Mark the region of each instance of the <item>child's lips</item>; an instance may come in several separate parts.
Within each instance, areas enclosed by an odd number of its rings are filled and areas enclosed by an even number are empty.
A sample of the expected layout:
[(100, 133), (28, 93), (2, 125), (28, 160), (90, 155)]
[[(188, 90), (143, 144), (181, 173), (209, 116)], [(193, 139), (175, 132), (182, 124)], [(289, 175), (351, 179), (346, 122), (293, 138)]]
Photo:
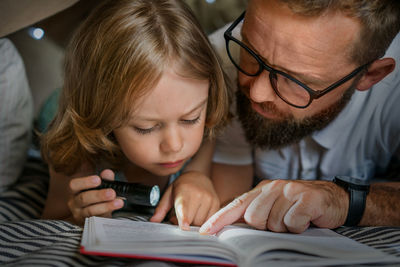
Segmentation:
[(177, 160), (179, 161), (170, 162), (160, 163), (160, 165), (166, 168), (174, 168), (180, 165), (183, 161), (184, 160)]

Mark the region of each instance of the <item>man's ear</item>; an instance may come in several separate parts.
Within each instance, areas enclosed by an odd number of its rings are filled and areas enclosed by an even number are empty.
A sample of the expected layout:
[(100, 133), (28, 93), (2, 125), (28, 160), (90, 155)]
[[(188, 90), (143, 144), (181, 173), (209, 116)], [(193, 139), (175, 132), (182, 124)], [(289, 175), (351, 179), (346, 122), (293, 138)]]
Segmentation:
[(379, 59), (374, 61), (368, 68), (367, 72), (365, 73), (359, 81), (356, 87), (358, 91), (359, 90), (362, 91), (367, 90), (380, 81), (394, 70), (396, 64), (394, 59), (392, 58), (382, 58), (384, 59)]

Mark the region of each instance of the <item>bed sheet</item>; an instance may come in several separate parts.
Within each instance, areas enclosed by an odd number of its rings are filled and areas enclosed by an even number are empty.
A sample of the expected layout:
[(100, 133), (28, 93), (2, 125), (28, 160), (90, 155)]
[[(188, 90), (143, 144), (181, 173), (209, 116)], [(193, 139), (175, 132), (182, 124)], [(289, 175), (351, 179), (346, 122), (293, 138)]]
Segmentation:
[[(38, 162), (29, 162), (21, 178), (16, 185), (0, 195), (0, 266), (7, 266), (135, 266), (194, 266), (189, 264), (180, 264), (167, 262), (138, 260), (132, 259), (83, 255), (78, 252), (83, 228), (79, 226), (60, 220), (39, 220), (45, 199), (48, 185), (48, 174), (45, 166)], [(360, 242), (382, 250), (390, 254), (400, 257), (400, 227), (340, 227), (334, 231)], [(133, 215), (129, 216), (125, 214), (121, 218), (144, 221), (148, 219), (148, 216)]]

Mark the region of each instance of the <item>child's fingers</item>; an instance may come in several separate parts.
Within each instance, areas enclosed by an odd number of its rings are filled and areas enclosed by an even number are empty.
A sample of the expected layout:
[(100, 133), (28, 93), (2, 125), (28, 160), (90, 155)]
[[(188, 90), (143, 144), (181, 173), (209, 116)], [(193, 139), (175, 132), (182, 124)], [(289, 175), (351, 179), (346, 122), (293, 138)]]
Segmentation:
[(177, 218), (174, 212), (172, 212), (174, 213), (169, 216), (169, 222), (175, 225), (179, 225)]
[(150, 219), (151, 222), (160, 222), (164, 219), (167, 214), (171, 209), (173, 204), (172, 201), (172, 186), (169, 186), (166, 190), (161, 199), (158, 205), (155, 210), (154, 214)]
[(209, 203), (203, 203), (205, 202), (201, 203), (194, 218), (192, 222), (192, 225), (199, 226), (203, 224), (207, 218), (208, 212), (210, 208), (210, 207)]
[(116, 194), (114, 190), (112, 189), (104, 189), (100, 190), (91, 190), (82, 192), (78, 194), (74, 197), (74, 205), (81, 208), (86, 207), (92, 205), (96, 203), (104, 202), (112, 200), (116, 198)]
[(112, 216), (112, 210), (111, 212), (107, 212), (103, 214), (99, 215), (96, 216), (107, 218), (111, 218)]
[(200, 202), (191, 202), (187, 200), (188, 199), (183, 197), (179, 197), (175, 199), (174, 208), (175, 206), (175, 211), (178, 222), (179, 225), (182, 230), (188, 230), (190, 229), (190, 225), (193, 221), (194, 217), (197, 213), (200, 205)]
[(101, 184), (101, 180), (99, 176), (86, 176), (88, 177), (79, 178), (75, 178), (70, 181), (69, 186), (70, 189), (73, 194), (76, 194), (83, 190), (85, 190), (93, 188), (98, 186)]
[(199, 226), (201, 225), (210, 217), (216, 212), (218, 211), (219, 207), (219, 201), (215, 199), (211, 196), (204, 196), (202, 201), (200, 202), (201, 204), (199, 208), (193, 221), (193, 225)]
[(105, 214), (110, 213), (115, 210), (118, 209), (122, 208), (124, 204), (122, 199), (116, 199), (115, 200), (96, 204), (88, 206), (82, 209), (81, 210), (81, 216), (84, 218), (94, 216), (100, 216)]
[(214, 201), (212, 204), (210, 209), (209, 210), (206, 220), (207, 220), (213, 215), (220, 209), (220, 205), (219, 201)]
[(107, 180), (111, 180), (111, 181), (115, 180), (115, 175), (113, 171), (109, 169), (107, 169), (103, 170), (100, 174), (100, 177)]

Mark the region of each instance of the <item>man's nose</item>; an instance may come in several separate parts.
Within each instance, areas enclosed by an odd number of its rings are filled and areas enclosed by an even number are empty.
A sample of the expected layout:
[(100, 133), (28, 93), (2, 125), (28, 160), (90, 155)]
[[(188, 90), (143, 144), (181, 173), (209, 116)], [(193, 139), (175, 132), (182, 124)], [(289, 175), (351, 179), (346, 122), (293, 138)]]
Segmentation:
[(178, 152), (182, 149), (183, 145), (183, 139), (179, 130), (177, 127), (169, 127), (164, 130), (164, 131), (162, 140), (160, 146), (161, 151), (165, 152), (166, 153), (174, 153)]
[(277, 100), (277, 96), (271, 84), (269, 77), (269, 72), (264, 70), (264, 71), (257, 76), (256, 77), (252, 77), (249, 88), (249, 96), (251, 100), (257, 103), (269, 102), (273, 102)]

